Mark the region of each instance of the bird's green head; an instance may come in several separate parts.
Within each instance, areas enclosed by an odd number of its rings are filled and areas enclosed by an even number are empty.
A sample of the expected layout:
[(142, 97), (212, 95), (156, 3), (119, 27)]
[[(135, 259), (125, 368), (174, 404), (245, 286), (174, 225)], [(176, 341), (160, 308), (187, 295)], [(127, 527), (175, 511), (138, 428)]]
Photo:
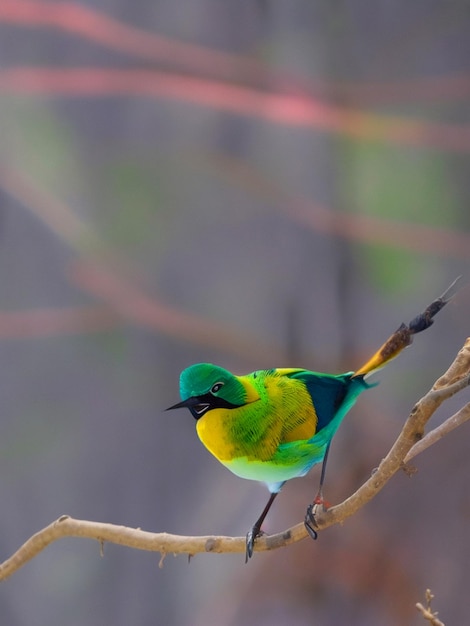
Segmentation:
[(209, 363), (199, 363), (189, 367), (182, 372), (180, 378), (180, 395), (183, 401), (166, 410), (187, 407), (195, 418), (199, 419), (209, 410), (217, 408), (225, 408), (232, 409), (245, 405), (248, 400), (248, 392), (241, 380), (226, 369)]

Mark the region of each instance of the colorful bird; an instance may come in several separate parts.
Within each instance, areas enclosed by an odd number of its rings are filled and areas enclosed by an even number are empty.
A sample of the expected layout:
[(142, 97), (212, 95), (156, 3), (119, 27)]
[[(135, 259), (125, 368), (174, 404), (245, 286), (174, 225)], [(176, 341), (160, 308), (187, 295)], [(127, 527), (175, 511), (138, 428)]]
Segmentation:
[(452, 298), (445, 298), (454, 285), (456, 281), (443, 294), (407, 325), (402, 324), (370, 359), (356, 371), (335, 375), (294, 368), (259, 370), (246, 375), (237, 376), (221, 367), (207, 363), (200, 363), (190, 366), (180, 374), (180, 392), (182, 401), (166, 410), (187, 407), (195, 419), (198, 436), (207, 449), (226, 467), (239, 477), (265, 482), (271, 495), (260, 516), (246, 536), (246, 562), (252, 555), (256, 538), (261, 534), (261, 526), (274, 500), (286, 481), (306, 475), (314, 465), (323, 461), (319, 490), (305, 517), (305, 525), (313, 539), (317, 536), (313, 511), (314, 505), (323, 503), (322, 487), (325, 475), (326, 461), (331, 441), (342, 421), (361, 393), (373, 385), (366, 383), (366, 378), (396, 356), (412, 342), (412, 336), (428, 328), (433, 322), (433, 318)]

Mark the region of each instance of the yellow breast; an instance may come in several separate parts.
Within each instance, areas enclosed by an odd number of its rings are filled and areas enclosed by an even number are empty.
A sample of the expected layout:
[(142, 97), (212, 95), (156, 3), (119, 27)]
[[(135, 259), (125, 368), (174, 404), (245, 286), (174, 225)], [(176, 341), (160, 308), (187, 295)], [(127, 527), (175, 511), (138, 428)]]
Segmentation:
[(209, 411), (201, 418), (197, 421), (196, 428), (199, 437), (201, 441), (214, 456), (221, 461), (231, 460), (234, 456), (236, 452), (236, 446), (231, 435), (230, 425), (234, 417), (229, 415), (238, 409), (214, 409)]
[(245, 458), (249, 460), (268, 461), (273, 457), (280, 444), (309, 439), (315, 434), (317, 419), (308, 391), (300, 381), (290, 379), (281, 374), (267, 376), (257, 384), (258, 398), (241, 407), (234, 409), (214, 409), (209, 411), (197, 421), (197, 431), (199, 438), (212, 454), (222, 462), (230, 461), (236, 458)]

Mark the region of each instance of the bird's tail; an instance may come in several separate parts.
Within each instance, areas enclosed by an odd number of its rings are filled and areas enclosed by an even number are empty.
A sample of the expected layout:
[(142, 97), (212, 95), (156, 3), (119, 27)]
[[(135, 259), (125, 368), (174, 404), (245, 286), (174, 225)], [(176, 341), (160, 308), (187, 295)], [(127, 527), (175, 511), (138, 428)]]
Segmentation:
[(403, 323), (400, 326), (368, 361), (354, 373), (353, 377), (365, 377), (383, 367), (391, 360), (397, 356), (405, 348), (412, 343), (413, 335), (423, 331), (430, 327), (434, 322), (433, 317), (453, 298), (449, 295), (459, 278), (458, 276), (440, 297), (432, 302), (425, 310), (425, 311), (417, 316), (407, 325)]

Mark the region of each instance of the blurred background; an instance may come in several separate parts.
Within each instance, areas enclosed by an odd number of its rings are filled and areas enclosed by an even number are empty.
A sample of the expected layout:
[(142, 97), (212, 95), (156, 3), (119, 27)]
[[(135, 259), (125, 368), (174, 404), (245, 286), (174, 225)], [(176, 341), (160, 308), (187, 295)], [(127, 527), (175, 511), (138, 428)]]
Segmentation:
[[(254, 0), (86, 0), (80, 1), (0, 0), (0, 400), (2, 408), (0, 448), (0, 560), (7, 558), (31, 535), (61, 515), (187, 535), (212, 534), (245, 535), (268, 498), (264, 486), (236, 478), (215, 461), (197, 440), (194, 421), (187, 411), (164, 413), (163, 409), (179, 400), (178, 373), (191, 363), (209, 360), (241, 374), (255, 369), (288, 366), (340, 373), (356, 368), (401, 324), (423, 310), (459, 274), (465, 275), (457, 297), (401, 357), (376, 377), (382, 384), (362, 396), (336, 436), (330, 456), (325, 496), (335, 504), (351, 494), (370, 474), (390, 448), (412, 406), (447, 367), (469, 333), (470, 197), (470, 4), (466, 1), (367, 2)], [(414, 606), (430, 586), (440, 618), (451, 625), (468, 622), (470, 426), (465, 425), (416, 459), (417, 475), (397, 475), (372, 503), (343, 525), (282, 550), (256, 555), (246, 567), (243, 555), (167, 556), (159, 569), (160, 555), (106, 544), (103, 559), (96, 542), (68, 538), (51, 546), (0, 586), (1, 624), (134, 625), (372, 625), (423, 624)], [(318, 467), (306, 478), (288, 483), (264, 525), (272, 533), (300, 522), (318, 484)], [(432, 420), (434, 426), (468, 400), (468, 392), (445, 404)]]

